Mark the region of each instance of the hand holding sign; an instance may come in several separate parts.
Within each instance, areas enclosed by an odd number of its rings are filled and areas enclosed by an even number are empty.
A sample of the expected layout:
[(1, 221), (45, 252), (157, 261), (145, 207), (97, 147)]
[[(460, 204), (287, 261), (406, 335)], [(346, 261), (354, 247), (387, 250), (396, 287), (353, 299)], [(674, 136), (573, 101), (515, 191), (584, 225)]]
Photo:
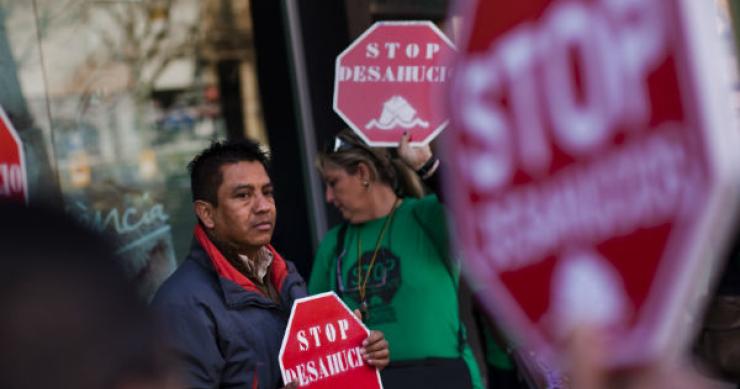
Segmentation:
[(728, 385), (701, 375), (695, 366), (684, 360), (671, 358), (665, 358), (640, 366), (614, 371), (606, 367), (606, 358), (610, 351), (605, 342), (604, 334), (592, 327), (581, 327), (574, 332), (567, 345), (568, 363), (569, 368), (567, 371), (569, 387), (576, 388), (607, 388), (618, 387), (624, 389), (652, 389), (659, 388), (682, 389), (719, 389)]
[[(368, 364), (374, 366), (379, 370), (381, 370), (389, 364), (390, 354), (388, 344), (383, 333), (380, 331), (371, 330), (369, 336), (363, 341), (361, 353)], [(356, 317), (362, 322), (362, 314), (359, 309), (355, 309), (353, 312)]]
[(364, 388), (382, 388), (380, 376), (376, 367), (384, 367), (388, 360), (387, 343), (381, 333), (374, 331), (371, 334), (333, 292), (329, 292), (296, 300), (289, 319), (279, 357), (284, 382), (297, 382), (300, 388), (330, 388), (341, 387)]
[(432, 152), (429, 144), (416, 147), (412, 147), (410, 144), (412, 138), (408, 131), (405, 131), (402, 136), (398, 148), (398, 153), (403, 162), (416, 172), (432, 157)]

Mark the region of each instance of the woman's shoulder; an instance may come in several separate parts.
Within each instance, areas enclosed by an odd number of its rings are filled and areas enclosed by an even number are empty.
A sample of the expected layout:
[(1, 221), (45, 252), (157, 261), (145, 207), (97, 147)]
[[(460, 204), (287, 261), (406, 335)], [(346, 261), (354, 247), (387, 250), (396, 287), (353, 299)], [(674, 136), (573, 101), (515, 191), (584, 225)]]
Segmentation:
[(325, 233), (320, 242), (319, 249), (328, 246), (332, 247), (336, 244), (337, 238), (341, 229), (346, 225), (346, 222), (341, 222), (331, 228)]
[(324, 236), (324, 240), (328, 238), (336, 239), (336, 237), (339, 233), (342, 228), (346, 226), (347, 222), (343, 221), (339, 223), (330, 228)]
[(439, 206), (440, 204), (438, 197), (434, 194), (429, 194), (419, 198), (415, 197), (404, 197), (401, 208), (412, 209), (421, 208), (425, 208), (431, 206)]

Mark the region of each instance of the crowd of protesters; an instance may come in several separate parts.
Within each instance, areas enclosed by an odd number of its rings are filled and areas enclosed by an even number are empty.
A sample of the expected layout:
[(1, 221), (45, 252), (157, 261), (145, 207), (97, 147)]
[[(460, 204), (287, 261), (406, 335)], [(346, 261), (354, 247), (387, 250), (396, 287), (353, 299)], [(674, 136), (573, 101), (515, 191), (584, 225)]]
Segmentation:
[[(428, 147), (411, 147), (406, 133), (395, 149), (371, 148), (348, 130), (340, 131), (319, 156), (316, 164), (326, 184), (326, 201), (337, 207), (346, 221), (327, 232), (316, 254), (308, 286), (293, 264), (271, 245), (276, 211), (268, 157), (257, 144), (249, 140), (215, 143), (195, 157), (189, 166), (194, 212), (197, 218), (191, 251), (175, 273), (163, 284), (149, 307), (139, 300), (117, 265), (121, 262), (107, 242), (55, 210), (4, 203), (0, 212), (7, 221), (0, 236), (4, 268), (0, 275), (0, 306), (5, 314), (0, 321), (0, 342), (3, 346), (0, 380), (2, 388), (228, 388), (265, 388), (296, 387), (297, 383), (283, 382), (278, 361), (278, 353), (293, 300), (310, 294), (334, 290), (351, 309), (356, 309), (371, 331), (362, 348), (366, 363), (380, 370), (385, 388), (483, 388), (522, 388), (539, 383), (519, 352), (484, 314), (473, 328), (464, 328), (460, 306), (460, 267), (450, 256), (443, 198), (439, 188), (440, 161)], [(658, 361), (635, 369), (612, 372), (599, 363), (608, 351), (601, 347), (598, 329), (584, 327), (572, 336), (563, 359), (563, 385), (579, 388), (625, 387), (636, 388), (710, 387), (717, 383), (698, 374), (688, 359)], [(468, 334), (481, 331), (483, 359), (476, 361)], [(734, 277), (732, 260), (719, 291), (732, 295)]]

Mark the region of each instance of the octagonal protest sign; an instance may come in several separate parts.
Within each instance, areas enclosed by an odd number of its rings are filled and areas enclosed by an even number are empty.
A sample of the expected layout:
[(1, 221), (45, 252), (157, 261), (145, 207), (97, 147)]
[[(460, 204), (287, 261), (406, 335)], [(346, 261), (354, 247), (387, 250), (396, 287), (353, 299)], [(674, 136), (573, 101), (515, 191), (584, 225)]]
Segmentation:
[(300, 388), (320, 389), (340, 388), (383, 389), (379, 371), (373, 366), (366, 364), (361, 355), (362, 343), (369, 335), (369, 331), (363, 324), (339, 298), (333, 291), (299, 299), (293, 305), (279, 355), (280, 366), (284, 382), (298, 382)]
[(25, 203), (28, 201), (28, 188), (23, 144), (14, 127), (4, 110), (0, 106), (0, 199), (8, 199), (21, 201)]
[(410, 132), (412, 145), (427, 144), (447, 126), (448, 118), (441, 102), (452, 70), (447, 64), (454, 53), (454, 45), (431, 21), (385, 21), (374, 24), (337, 57), (336, 64), (333, 106), (336, 113), (370, 146), (396, 146), (405, 130)]
[(608, 346), (607, 363), (613, 366), (631, 365), (683, 348), (691, 331), (686, 319), (696, 312), (699, 291), (706, 287), (710, 269), (720, 261), (719, 252), (737, 208), (738, 142), (729, 108), (729, 95), (720, 83), (719, 57), (710, 6), (689, 0), (602, 0), (592, 1), (536, 0), (519, 2), (472, 1), (466, 11), (469, 19), (450, 89), (452, 125), (444, 143), (449, 160), (447, 180), (457, 237), (469, 275), (482, 286), (485, 306), (516, 339), (554, 362), (560, 342), (578, 326), (590, 325), (604, 332)]

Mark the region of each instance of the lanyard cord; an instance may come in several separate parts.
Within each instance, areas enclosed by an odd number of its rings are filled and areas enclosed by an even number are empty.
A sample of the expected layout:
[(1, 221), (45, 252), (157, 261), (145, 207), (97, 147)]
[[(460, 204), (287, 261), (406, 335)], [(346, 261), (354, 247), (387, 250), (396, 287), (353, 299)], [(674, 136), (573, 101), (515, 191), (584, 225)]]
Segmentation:
[(373, 254), (363, 281), (362, 276), (362, 267), (361, 244), (361, 235), (358, 228), (358, 238), (357, 252), (358, 268), (357, 273), (360, 302), (365, 304), (366, 289), (370, 274), (376, 261), (380, 246), (386, 231), (395, 214), (397, 208), (400, 202), (400, 198), (397, 198), (390, 214), (385, 221), (377, 239)]

